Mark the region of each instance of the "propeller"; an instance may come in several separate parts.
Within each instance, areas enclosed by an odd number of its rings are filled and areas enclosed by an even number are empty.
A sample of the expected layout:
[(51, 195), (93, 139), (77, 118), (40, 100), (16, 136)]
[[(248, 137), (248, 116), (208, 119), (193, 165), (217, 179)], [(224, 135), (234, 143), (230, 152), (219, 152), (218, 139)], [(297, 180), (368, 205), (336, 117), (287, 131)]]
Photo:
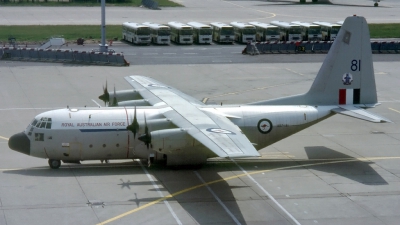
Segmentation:
[(106, 83), (105, 88), (103, 85), (103, 94), (99, 96), (99, 99), (103, 101), (105, 104), (106, 105), (108, 101), (109, 103), (109, 93), (107, 89), (107, 81), (106, 79)]
[(139, 140), (144, 142), (146, 145), (148, 150), (149, 148), (150, 143), (151, 145), (151, 133), (149, 131), (148, 127), (145, 113), (144, 112), (145, 126), (145, 133), (137, 138), (139, 139)]
[(116, 97), (116, 93), (115, 86), (114, 87), (114, 92), (113, 101), (111, 105), (112, 106), (118, 106), (118, 102)]
[(136, 135), (139, 130), (139, 124), (137, 120), (136, 107), (136, 105), (134, 111), (134, 116), (133, 120), (131, 124), (127, 126), (127, 130), (131, 131), (133, 133), (134, 137), (135, 140), (136, 136)]

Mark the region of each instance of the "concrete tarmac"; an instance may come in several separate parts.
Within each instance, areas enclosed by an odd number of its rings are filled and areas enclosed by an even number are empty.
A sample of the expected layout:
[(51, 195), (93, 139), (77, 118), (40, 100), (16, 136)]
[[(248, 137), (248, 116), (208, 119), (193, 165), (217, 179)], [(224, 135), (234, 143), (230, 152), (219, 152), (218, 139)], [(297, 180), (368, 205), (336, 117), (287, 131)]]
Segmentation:
[(232, 161), (213, 159), (202, 168), (177, 170), (156, 165), (149, 168), (145, 167), (138, 161), (113, 161), (109, 164), (102, 164), (97, 161), (86, 161), (81, 165), (65, 164), (58, 170), (49, 169), (46, 160), (30, 157), (8, 149), (7, 138), (24, 129), (34, 116), (43, 111), (70, 106), (96, 106), (92, 99), (97, 101), (105, 81), (119, 89), (130, 89), (123, 76), (139, 74), (153, 77), (199, 99), (208, 98), (210, 103), (223, 104), (243, 103), (307, 92), (322, 63), (207, 64), (199, 65), (174, 65), (132, 66), (123, 68), (0, 61), (0, 96), (2, 104), (0, 111), (0, 224), (12, 225), (17, 224), (230, 224), (398, 224), (399, 219), (398, 209), (400, 197), (400, 104), (398, 84), (397, 62), (378, 62), (374, 64), (380, 106), (370, 110), (390, 119), (395, 123), (377, 124), (337, 115), (262, 150), (262, 158)]
[[(247, 22), (251, 21), (268, 22), (273, 20), (292, 21), (298, 20), (307, 22), (320, 21), (335, 22), (344, 20), (348, 16), (355, 14), (365, 17), (369, 23), (400, 23), (400, 17), (399, 13), (400, 6), (400, 2), (396, 0), (385, 0), (380, 3), (380, 7), (373, 7), (373, 2), (370, 0), (354, 0), (350, 1), (342, 0), (332, 0), (327, 2), (328, 4), (312, 4), (310, 0), (305, 4), (300, 4), (297, 0), (277, 1), (236, 1), (204, 0), (200, 1), (194, 0), (178, 0), (186, 7), (168, 7), (161, 10), (150, 10), (146, 8), (136, 7), (106, 7), (106, 24), (114, 24), (118, 25), (128, 21), (141, 23), (147, 21), (159, 23), (166, 23), (170, 21), (177, 21), (186, 22), (195, 21), (207, 23), (216, 21), (225, 22), (240, 21)], [(101, 11), (100, 7), (0, 7), (0, 25), (57, 25), (62, 24), (66, 25), (71, 24), (75, 25), (80, 24), (101, 25)]]
[[(140, 161), (124, 160), (102, 164), (97, 161), (87, 161), (80, 165), (64, 164), (57, 170), (48, 169), (47, 160), (30, 157), (8, 149), (7, 140), (12, 134), (22, 131), (34, 116), (44, 111), (71, 106), (97, 106), (92, 100), (97, 101), (106, 79), (110, 87), (115, 86), (118, 90), (131, 88), (122, 77), (136, 74), (150, 76), (176, 88), (198, 99), (209, 98), (209, 103), (238, 104), (303, 93), (309, 89), (325, 55), (303, 55), (301, 60), (292, 56), (285, 62), (285, 55), (246, 57), (258, 63), (232, 63), (222, 62), (198, 64), (194, 63), (139, 65), (133, 64), (128, 68), (47, 63), (0, 61), (0, 224), (11, 225), (30, 224), (34, 225), (59, 224), (347, 224), (353, 225), (398, 224), (400, 195), (400, 95), (398, 69), (400, 59), (386, 55), (374, 63), (378, 95), (381, 105), (369, 110), (391, 119), (393, 123), (377, 124), (339, 115), (334, 116), (303, 131), (261, 150), (262, 158), (231, 161), (220, 159), (211, 159), (203, 168), (167, 169), (158, 165), (147, 168)], [(183, 2), (187, 7), (153, 11), (141, 8), (109, 7), (109, 23), (120, 24), (125, 20), (135, 21), (133, 16), (152, 21), (189, 20), (207, 21), (254, 20), (258, 18), (270, 19), (270, 11), (274, 12), (277, 19), (325, 20), (328, 12), (330, 21), (343, 20), (347, 15), (364, 14), (369, 22), (399, 21), (397, 1), (386, 0), (381, 2), (378, 8), (371, 7), (372, 1), (355, 0), (351, 3), (359, 6), (347, 6), (345, 1), (331, 1), (341, 5), (299, 5), (292, 1), (205, 1), (212, 3), (208, 5), (192, 0)], [(0, 7), (0, 24), (98, 24), (100, 10), (93, 8), (35, 8)]]

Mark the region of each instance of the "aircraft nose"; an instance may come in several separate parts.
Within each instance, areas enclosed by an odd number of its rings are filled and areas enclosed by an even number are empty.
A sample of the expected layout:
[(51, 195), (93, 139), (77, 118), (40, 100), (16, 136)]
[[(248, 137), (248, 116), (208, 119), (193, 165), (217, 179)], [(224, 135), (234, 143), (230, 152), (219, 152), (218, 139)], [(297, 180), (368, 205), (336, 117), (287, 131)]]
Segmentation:
[(12, 136), (11, 136), (8, 142), (9, 148), (16, 151), (29, 155), (30, 155), (30, 141), (26, 134), (23, 132), (15, 134)]

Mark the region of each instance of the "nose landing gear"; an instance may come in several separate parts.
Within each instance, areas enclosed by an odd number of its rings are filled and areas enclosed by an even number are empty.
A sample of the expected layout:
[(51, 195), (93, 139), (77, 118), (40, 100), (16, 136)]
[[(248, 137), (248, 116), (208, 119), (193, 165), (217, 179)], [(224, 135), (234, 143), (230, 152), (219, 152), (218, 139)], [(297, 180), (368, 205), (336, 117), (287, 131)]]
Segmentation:
[(48, 163), (51, 169), (57, 169), (61, 166), (61, 162), (60, 160), (50, 159), (49, 158)]

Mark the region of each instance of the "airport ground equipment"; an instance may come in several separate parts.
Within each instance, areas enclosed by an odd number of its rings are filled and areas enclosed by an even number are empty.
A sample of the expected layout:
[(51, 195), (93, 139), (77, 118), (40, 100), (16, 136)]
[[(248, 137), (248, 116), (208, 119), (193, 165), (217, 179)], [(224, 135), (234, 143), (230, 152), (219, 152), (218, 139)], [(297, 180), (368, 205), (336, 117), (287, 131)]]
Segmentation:
[(287, 22), (283, 21), (271, 21), (271, 24), (276, 26), (280, 27), (280, 40), (285, 41), (298, 41), (302, 40), (301, 28), (300, 25)]
[(321, 26), (319, 25), (305, 22), (297, 21), (292, 21), (293, 24), (297, 24), (301, 26), (302, 30), (302, 40), (305, 41), (321, 41), (322, 39)]
[(170, 44), (170, 36), (171, 30), (169, 26), (162, 24), (155, 23), (149, 22), (144, 22), (143, 25), (145, 25), (149, 27), (151, 31), (151, 42), (154, 44), (166, 44), (166, 45)]
[(256, 37), (256, 30), (255, 26), (252, 25), (247, 23), (241, 22), (231, 22), (230, 25), (234, 27), (235, 37), (235, 41), (239, 42), (240, 43), (246, 43), (250, 42), (255, 41)]
[(213, 35), (213, 41), (220, 43), (233, 43), (234, 41), (235, 36), (234, 29), (232, 26), (224, 23), (218, 22), (212, 22), (210, 24), (213, 30), (212, 37)]
[(322, 38), (323, 41), (334, 41), (342, 25), (334, 23), (325, 22), (319, 21), (315, 21), (317, 22), (313, 22), (313, 23), (321, 26), (321, 30)]
[(265, 41), (279, 41), (280, 39), (280, 28), (277, 26), (269, 24), (254, 21), (248, 23), (256, 27), (256, 41), (262, 42)]
[(210, 44), (212, 41), (212, 26), (197, 22), (187, 22), (188, 25), (193, 27), (193, 39), (194, 43), (203, 44)]
[(190, 26), (180, 22), (172, 21), (167, 23), (171, 30), (171, 41), (172, 41), (179, 44), (192, 44), (193, 42), (193, 28)]
[(159, 8), (158, 4), (159, 3), (153, 0), (142, 0), (142, 5), (146, 7), (147, 8), (155, 10), (161, 10), (161, 8)]
[(124, 22), (122, 25), (122, 34), (123, 40), (131, 42), (135, 44), (150, 44), (151, 40), (151, 32), (149, 27), (145, 25), (139, 23), (129, 22)]

